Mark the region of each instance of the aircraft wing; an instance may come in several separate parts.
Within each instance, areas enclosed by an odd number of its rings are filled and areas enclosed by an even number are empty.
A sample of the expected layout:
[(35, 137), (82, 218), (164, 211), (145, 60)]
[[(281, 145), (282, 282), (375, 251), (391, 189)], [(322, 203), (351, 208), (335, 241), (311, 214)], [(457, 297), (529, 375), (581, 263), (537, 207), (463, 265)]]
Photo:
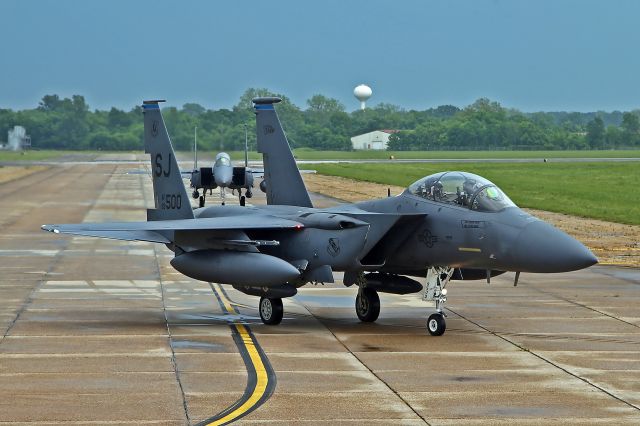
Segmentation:
[(159, 221), (130, 222), (92, 223), (70, 224), (57, 224), (41, 225), (43, 230), (59, 234), (65, 234), (134, 241), (143, 241), (161, 243), (171, 243), (166, 234), (178, 231), (234, 231), (280, 229), (302, 229), (304, 225), (296, 221), (269, 216), (241, 216), (227, 217), (167, 220)]
[[(254, 176), (255, 177), (260, 178), (264, 178), (264, 168), (252, 168), (249, 170)], [(299, 170), (301, 174), (316, 174), (317, 172), (316, 170), (306, 169), (301, 169)]]
[(254, 178), (264, 178), (264, 168), (257, 169), (255, 168), (251, 168), (249, 171), (253, 174)]

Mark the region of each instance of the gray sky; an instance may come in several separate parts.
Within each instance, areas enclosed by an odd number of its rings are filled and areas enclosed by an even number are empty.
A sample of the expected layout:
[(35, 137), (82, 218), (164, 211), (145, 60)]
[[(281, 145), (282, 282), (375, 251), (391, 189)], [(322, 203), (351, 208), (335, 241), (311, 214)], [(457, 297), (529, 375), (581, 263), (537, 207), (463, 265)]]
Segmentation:
[(119, 0), (69, 1), (1, 0), (0, 5), (0, 107), (18, 109), (35, 107), (44, 94), (84, 95), (92, 108), (118, 107), (128, 109), (147, 98), (166, 98), (172, 106), (195, 101), (209, 108), (231, 107), (248, 87), (265, 87), (285, 94), (301, 107), (316, 92), (340, 99), (350, 111), (359, 106), (351, 91), (360, 82), (371, 85), (374, 93), (370, 103), (389, 102), (410, 109), (424, 109), (442, 104), (466, 105), (483, 96), (523, 111), (552, 110), (626, 110), (640, 108), (640, 25), (640, 1), (539, 0), (397, 1), (324, 0), (320, 1), (123, 1)]

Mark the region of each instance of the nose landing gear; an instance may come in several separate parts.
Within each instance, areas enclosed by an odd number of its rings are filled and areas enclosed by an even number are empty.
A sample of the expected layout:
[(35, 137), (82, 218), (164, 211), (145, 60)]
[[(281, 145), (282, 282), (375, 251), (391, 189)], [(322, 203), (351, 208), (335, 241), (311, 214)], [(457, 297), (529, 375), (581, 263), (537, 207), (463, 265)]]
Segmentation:
[(428, 317), (427, 328), (430, 334), (434, 336), (440, 336), (445, 333), (446, 327), (445, 314), (443, 310), (447, 299), (447, 292), (446, 287), (455, 269), (448, 267), (430, 267), (427, 273), (425, 290), (423, 296), (423, 301), (435, 301), (436, 312)]

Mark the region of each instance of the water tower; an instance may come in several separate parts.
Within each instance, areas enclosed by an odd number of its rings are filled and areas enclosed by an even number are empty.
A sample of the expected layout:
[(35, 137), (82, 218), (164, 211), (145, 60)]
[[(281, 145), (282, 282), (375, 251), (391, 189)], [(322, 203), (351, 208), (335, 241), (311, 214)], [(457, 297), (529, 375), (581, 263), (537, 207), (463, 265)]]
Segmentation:
[(370, 98), (372, 94), (372, 90), (369, 86), (362, 84), (361, 84), (354, 88), (354, 96), (360, 101), (361, 105), (361, 110), (365, 110), (365, 101), (369, 99)]

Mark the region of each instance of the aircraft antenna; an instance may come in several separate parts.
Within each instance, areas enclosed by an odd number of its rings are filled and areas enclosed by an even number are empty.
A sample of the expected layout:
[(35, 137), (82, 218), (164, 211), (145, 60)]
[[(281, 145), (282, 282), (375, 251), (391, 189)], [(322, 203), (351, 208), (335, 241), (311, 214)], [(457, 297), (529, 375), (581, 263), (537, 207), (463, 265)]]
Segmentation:
[(194, 129), (194, 170), (197, 170), (197, 126), (195, 126)]
[(243, 123), (244, 128), (245, 132), (245, 168), (248, 167), (248, 135), (247, 124), (245, 123)]

